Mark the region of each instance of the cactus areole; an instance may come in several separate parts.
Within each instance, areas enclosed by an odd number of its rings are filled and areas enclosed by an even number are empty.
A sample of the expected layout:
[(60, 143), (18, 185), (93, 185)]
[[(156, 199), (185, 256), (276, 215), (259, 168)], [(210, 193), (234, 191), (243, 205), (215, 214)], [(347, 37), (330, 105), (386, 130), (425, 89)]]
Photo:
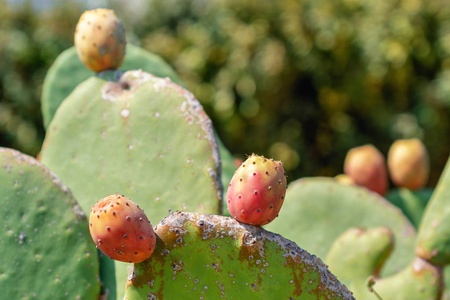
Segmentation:
[(99, 72), (111, 69), (118, 69), (122, 63), (125, 55), (126, 41), (124, 27), (113, 11), (109, 9), (96, 9), (84, 12), (81, 16), (77, 25), (74, 40), (78, 55), (83, 64), (89, 69), (95, 72)]
[(142, 210), (133, 202), (126, 197), (115, 194), (105, 197), (96, 203), (91, 210), (89, 227), (91, 235), (97, 247), (106, 255), (112, 259), (120, 261), (137, 263), (147, 259), (153, 252), (155, 248), (156, 236), (148, 219)]
[(286, 191), (287, 182), (285, 173), (281, 162), (277, 161), (253, 154), (237, 169), (230, 183), (226, 196), (228, 209), (232, 217), (241, 222), (254, 225), (264, 225), (270, 223), (273, 219), (277, 217), (283, 203)]

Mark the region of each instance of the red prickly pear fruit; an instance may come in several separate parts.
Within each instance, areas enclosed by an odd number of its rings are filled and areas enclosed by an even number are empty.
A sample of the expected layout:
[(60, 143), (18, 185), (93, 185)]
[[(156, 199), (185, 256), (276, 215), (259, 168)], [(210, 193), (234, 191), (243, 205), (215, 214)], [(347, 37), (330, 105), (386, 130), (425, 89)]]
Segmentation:
[(107, 9), (96, 9), (87, 11), (82, 14), (76, 27), (74, 42), (79, 57), (83, 64), (89, 69), (95, 72), (99, 72), (111, 69), (118, 69), (122, 63), (124, 58), (126, 45), (125, 31), (121, 22), (116, 16), (113, 10)]
[(151, 224), (144, 212), (133, 202), (126, 197), (115, 194), (106, 197), (98, 201), (92, 208), (90, 215), (90, 222), (89, 227), (91, 236), (97, 247), (106, 255), (112, 259), (125, 262), (137, 263), (143, 261), (151, 256), (155, 248), (156, 241), (156, 237)]
[(365, 145), (350, 149), (346, 156), (344, 164), (344, 173), (352, 179), (355, 185), (362, 186), (383, 196), (386, 194), (388, 187), (388, 178), (386, 164), (384, 156), (377, 148), (372, 145)]
[(264, 225), (269, 223), (277, 217), (283, 203), (286, 191), (287, 183), (286, 177), (282, 163), (253, 154), (243, 163), (242, 163), (233, 176), (229, 185), (226, 196), (228, 209), (232, 217), (241, 222), (254, 225)]
[(390, 176), (394, 184), (399, 187), (404, 187), (412, 190), (416, 190), (424, 187), (428, 180), (429, 174), (429, 157), (425, 145), (418, 139), (415, 138), (411, 139), (404, 139), (395, 141), (391, 146), (388, 154), (387, 163)]

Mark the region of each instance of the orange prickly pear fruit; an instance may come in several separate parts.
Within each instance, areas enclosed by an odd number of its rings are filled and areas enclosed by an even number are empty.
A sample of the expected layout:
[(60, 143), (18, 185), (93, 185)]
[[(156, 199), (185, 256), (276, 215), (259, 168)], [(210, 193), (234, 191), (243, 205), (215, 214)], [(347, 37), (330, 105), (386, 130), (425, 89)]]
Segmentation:
[(79, 57), (83, 64), (89, 69), (95, 72), (99, 72), (111, 69), (118, 69), (122, 63), (124, 58), (126, 45), (125, 31), (121, 22), (116, 16), (113, 10), (107, 9), (96, 9), (87, 11), (82, 14), (76, 27), (74, 42)]
[(350, 149), (346, 156), (344, 164), (344, 173), (350, 177), (356, 185), (365, 187), (381, 195), (385, 195), (388, 188), (388, 178), (386, 164), (384, 156), (377, 148), (372, 145), (365, 145)]
[(395, 141), (392, 145), (388, 153), (387, 163), (390, 176), (393, 182), (396, 186), (403, 187), (413, 190), (416, 190), (424, 187), (428, 180), (429, 174), (429, 158), (427, 150), (423, 143), (418, 139), (414, 138), (412, 139), (403, 139)]
[(232, 217), (241, 222), (254, 225), (264, 225), (269, 223), (277, 217), (283, 203), (286, 191), (287, 183), (286, 177), (282, 163), (277, 161), (253, 154), (244, 162), (239, 167), (232, 178), (229, 185), (226, 196), (228, 209)]
[(91, 236), (97, 247), (106, 255), (112, 259), (125, 262), (137, 263), (145, 260), (152, 254), (155, 248), (156, 241), (156, 237), (151, 224), (144, 212), (133, 202), (126, 197), (115, 194), (106, 197), (98, 201), (92, 208), (90, 215), (90, 222), (89, 227)]

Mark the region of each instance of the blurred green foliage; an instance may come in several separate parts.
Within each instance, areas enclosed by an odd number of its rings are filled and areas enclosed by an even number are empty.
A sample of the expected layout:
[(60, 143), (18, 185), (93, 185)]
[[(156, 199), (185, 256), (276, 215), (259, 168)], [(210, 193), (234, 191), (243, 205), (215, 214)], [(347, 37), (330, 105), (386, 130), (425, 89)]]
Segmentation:
[[(165, 58), (177, 71), (188, 87), (200, 100), (211, 117), (220, 136), (228, 148), (239, 158), (253, 152), (283, 160), (291, 180), (302, 176), (333, 175), (341, 173), (346, 152), (352, 147), (370, 142), (386, 154), (393, 140), (400, 138), (420, 137), (430, 151), (432, 172), (430, 186), (434, 185), (449, 155), (450, 113), (450, 2), (443, 0), (407, 0), (389, 1), (367, 0), (179, 0), (125, 1), (100, 1), (101, 6), (113, 8), (124, 22), (130, 43), (139, 45)], [(0, 0), (0, 101), (0, 145), (13, 147), (31, 154), (37, 153), (44, 134), (39, 111), (39, 100), (43, 77), (50, 64), (62, 50), (73, 44), (73, 32), (79, 16), (84, 9), (93, 8), (84, 2), (54, 1), (50, 9), (34, 9), (29, 0), (16, 4)]]

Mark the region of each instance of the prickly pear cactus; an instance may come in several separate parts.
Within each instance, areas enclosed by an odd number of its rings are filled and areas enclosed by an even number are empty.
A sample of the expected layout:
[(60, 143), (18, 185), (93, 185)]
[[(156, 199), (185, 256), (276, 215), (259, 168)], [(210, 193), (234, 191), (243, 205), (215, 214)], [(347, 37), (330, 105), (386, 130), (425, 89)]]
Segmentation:
[(446, 265), (450, 264), (450, 206), (447, 201), (450, 199), (450, 159), (449, 159), (427, 207), (424, 213), (419, 229), (416, 252), (418, 256), (428, 260), (432, 263), (439, 265)]
[(346, 231), (351, 228), (370, 228), (383, 226), (387, 227), (392, 231), (396, 244), (390, 257), (382, 270), (382, 275), (385, 276), (393, 274), (407, 266), (414, 256), (415, 231), (413, 227), (399, 209), (391, 204), (379, 195), (364, 188), (351, 185), (341, 184), (331, 178), (303, 178), (289, 184), (284, 205), (280, 212), (279, 218), (264, 228), (279, 233), (301, 245), (306, 250), (320, 257), (325, 257), (335, 240)]
[(406, 188), (400, 188), (389, 191), (385, 198), (393, 204), (401, 209), (405, 216), (409, 219), (416, 229), (418, 228), (422, 220), (422, 216), (425, 209), (434, 191), (435, 190), (426, 188), (418, 190), (413, 191)]
[(372, 275), (379, 276), (381, 269), (394, 248), (394, 240), (392, 232), (386, 227), (377, 227), (369, 229), (352, 228), (343, 233), (334, 243), (326, 257), (326, 261), (331, 271), (338, 276), (340, 280), (347, 284), (351, 284), (353, 280), (364, 280)]
[[(70, 96), (62, 103), (48, 129), (41, 155), (41, 161), (60, 177), (69, 187), (85, 212), (88, 213), (94, 203), (106, 195), (118, 193), (126, 195), (146, 212), (150, 220), (161, 220), (169, 210), (188, 210), (220, 214), (222, 206), (222, 188), (220, 178), (220, 166), (218, 150), (211, 122), (194, 96), (168, 79), (162, 79), (141, 71), (128, 71), (116, 82), (107, 82), (97, 77), (92, 77), (78, 86)], [(126, 277), (126, 264), (116, 264), (117, 283), (125, 282), (121, 276)], [(117, 295), (121, 296), (120, 290)]]
[(87, 219), (66, 187), (47, 169), (33, 158), (11, 149), (0, 148), (0, 214), (2, 218), (0, 222), (2, 229), (0, 233), (0, 287), (2, 299), (98, 299), (100, 293), (99, 270), (97, 251), (89, 236)]
[(170, 215), (161, 221), (155, 228), (158, 237), (156, 250), (150, 258), (143, 262), (135, 265), (128, 278), (125, 300), (140, 299), (277, 299), (354, 299), (350, 292), (330, 272), (320, 259), (308, 253), (290, 241), (276, 234), (266, 231), (259, 226), (245, 225), (230, 218), (196, 213), (178, 212)]
[[(41, 100), (41, 108), (45, 127), (48, 127), (57, 109), (66, 97), (82, 82), (95, 74), (88, 70), (79, 59), (75, 47), (71, 47), (60, 54), (48, 71), (43, 84), (43, 88)], [(120, 69), (123, 70), (142, 70), (158, 77), (168, 77), (174, 82), (182, 85), (181, 81), (171, 66), (169, 65), (160, 57), (139, 47), (127, 44), (124, 61)]]
[(131, 71), (125, 73), (118, 82), (109, 82), (93, 77), (81, 84), (61, 106), (48, 130), (41, 154), (41, 161), (65, 181), (76, 197), (85, 212), (89, 212), (93, 204), (105, 195), (116, 193), (124, 194), (143, 208), (151, 220), (159, 220), (166, 215), (169, 209), (177, 210), (186, 209), (211, 213), (220, 212), (221, 200), (220, 167), (218, 150), (210, 120), (192, 94), (167, 79), (162, 79), (141, 71)]
[(420, 258), (413, 258), (411, 262), (396, 274), (383, 278), (379, 278), (379, 271), (393, 246), (392, 233), (386, 228), (380, 227), (367, 230), (356, 229), (350, 229), (338, 238), (331, 248), (326, 260), (330, 270), (352, 290), (356, 299), (367, 300), (389, 300), (432, 299), (437, 300), (441, 299), (443, 287), (442, 280), (442, 268), (435, 266)]

